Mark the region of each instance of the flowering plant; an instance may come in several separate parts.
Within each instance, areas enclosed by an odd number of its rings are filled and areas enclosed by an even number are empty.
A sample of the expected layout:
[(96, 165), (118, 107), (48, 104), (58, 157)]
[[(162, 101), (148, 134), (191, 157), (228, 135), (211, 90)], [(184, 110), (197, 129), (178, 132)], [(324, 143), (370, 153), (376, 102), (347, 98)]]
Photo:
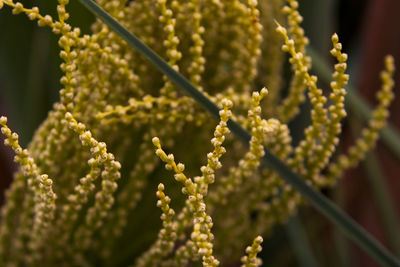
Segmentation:
[[(388, 107), (392, 99), (394, 63), (390, 55), (386, 58), (378, 104), (368, 125), (354, 145), (346, 153), (333, 157), (339, 142), (342, 121), (346, 116), (344, 101), (348, 79), (346, 57), (336, 33), (332, 37), (332, 55), (337, 60), (329, 97), (317, 86), (317, 77), (310, 74), (311, 60), (306, 51), (308, 40), (304, 35), (297, 1), (215, 0), (96, 1), (100, 6), (167, 61), (173, 70), (181, 72), (204, 95), (219, 105), (219, 125), (209, 123), (210, 116), (190, 97), (180, 94), (175, 84), (165, 75), (160, 74), (136, 51), (131, 49), (120, 36), (98, 19), (92, 26), (92, 35), (82, 35), (80, 29), (68, 24), (68, 0), (58, 0), (57, 18), (41, 14), (37, 7), (27, 8), (20, 2), (0, 0), (0, 8), (9, 7), (14, 15), (23, 13), (43, 27), (49, 27), (59, 38), (62, 77), (59, 101), (39, 128), (26, 150), (19, 145), (18, 136), (8, 128), (6, 118), (1, 116), (2, 133), (7, 137), (5, 144), (15, 150), (15, 161), (21, 166), (7, 192), (0, 228), (0, 260), (6, 265), (118, 265), (121, 257), (118, 251), (121, 244), (128, 245), (130, 255), (120, 264), (133, 263), (137, 266), (181, 266), (199, 262), (206, 266), (228, 265), (237, 262), (242, 251), (247, 254), (240, 259), (244, 266), (259, 266), (261, 261), (257, 256), (264, 236), (276, 225), (295, 213), (304, 200), (292, 186), (284, 183), (276, 169), (260, 167), (265, 147), (316, 190), (333, 186), (345, 170), (356, 165), (375, 144), (388, 116)], [(306, 93), (312, 105), (310, 116), (313, 123), (304, 130), (305, 138), (294, 146), (288, 124), (297, 115)], [(231, 121), (236, 121), (251, 133), (248, 150), (233, 139), (228, 126)], [(156, 191), (157, 205), (161, 210), (161, 229), (156, 233), (152, 209), (143, 210), (152, 199), (152, 191)], [(286, 95), (282, 97), (284, 52), (288, 54), (292, 73)], [(157, 156), (173, 174), (173, 180), (164, 171)], [(136, 246), (126, 241), (125, 236), (139, 240)]]

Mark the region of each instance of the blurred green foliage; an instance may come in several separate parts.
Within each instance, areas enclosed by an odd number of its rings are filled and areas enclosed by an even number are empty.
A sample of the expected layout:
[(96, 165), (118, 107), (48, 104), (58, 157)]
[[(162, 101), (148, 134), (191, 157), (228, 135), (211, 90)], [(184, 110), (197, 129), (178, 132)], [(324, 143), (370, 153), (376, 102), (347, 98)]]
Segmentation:
[[(1, 111), (8, 116), (11, 124), (20, 135), (21, 145), (26, 146), (31, 139), (34, 131), (45, 118), (52, 106), (59, 98), (60, 84), (59, 80), (61, 76), (58, 40), (57, 36), (53, 34), (49, 28), (40, 28), (25, 16), (16, 16), (8, 12), (0, 12), (0, 99), (3, 106)], [(70, 21), (71, 25), (80, 27), (83, 33), (89, 33), (91, 24), (94, 20), (93, 15), (84, 8), (76, 1), (71, 1), (69, 8), (71, 15)], [(39, 6), (44, 14), (56, 15), (55, 4), (51, 1), (40, 0), (36, 1), (21, 1), (25, 6)]]

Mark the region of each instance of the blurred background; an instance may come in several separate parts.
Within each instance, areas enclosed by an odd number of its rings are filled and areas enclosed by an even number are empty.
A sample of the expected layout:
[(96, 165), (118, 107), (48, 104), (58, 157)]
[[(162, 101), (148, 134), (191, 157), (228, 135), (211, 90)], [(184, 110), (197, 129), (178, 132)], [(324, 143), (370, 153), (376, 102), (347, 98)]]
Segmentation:
[[(400, 0), (299, 0), (301, 13), (305, 19), (303, 25), (310, 40), (311, 46), (326, 62), (333, 64), (329, 52), (331, 48), (330, 37), (332, 33), (337, 32), (344, 47), (344, 51), (349, 54), (349, 72), (351, 79), (350, 84), (369, 105), (375, 105), (375, 93), (380, 87), (379, 73), (383, 67), (383, 59), (386, 54), (392, 54), (396, 59), (398, 70), (395, 77), (397, 97), (392, 105), (390, 121), (397, 131), (400, 127), (400, 107), (400, 31), (397, 27), (400, 23)], [(22, 147), (26, 147), (39, 124), (44, 120), (53, 103), (59, 99), (58, 92), (60, 88), (59, 80), (60, 76), (57, 37), (48, 29), (39, 28), (23, 15), (14, 16), (7, 7), (0, 11), (0, 114), (8, 117), (10, 127), (19, 133)], [(400, 226), (399, 222), (400, 204), (400, 160), (389, 147), (380, 144), (359, 167), (346, 173), (345, 177), (335, 189), (324, 192), (388, 248), (400, 257)], [(303, 207), (296, 218), (292, 218), (287, 224), (276, 227), (270, 237), (265, 239), (262, 255), (265, 266), (378, 266), (371, 258), (346, 239), (323, 217), (310, 207)], [(4, 199), (3, 192), (9, 185), (16, 167), (12, 161), (13, 155), (10, 149), (0, 145), (0, 202)], [(80, 27), (83, 33), (90, 33), (90, 23), (95, 19), (76, 1), (70, 1), (69, 10), (71, 15), (70, 24)], [(343, 149), (352, 143), (353, 133), (357, 133), (363, 125), (357, 114), (348, 109), (350, 115), (344, 125)], [(27, 6), (39, 5), (42, 13), (54, 15), (56, 10), (54, 1), (37, 0), (31, 1), (20, 1)]]

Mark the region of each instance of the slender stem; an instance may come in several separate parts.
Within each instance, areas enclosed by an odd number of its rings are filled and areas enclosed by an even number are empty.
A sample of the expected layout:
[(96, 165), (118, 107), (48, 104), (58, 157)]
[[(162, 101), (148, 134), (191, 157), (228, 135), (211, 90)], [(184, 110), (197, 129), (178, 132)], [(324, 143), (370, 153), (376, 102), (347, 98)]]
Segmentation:
[[(345, 239), (338, 229), (334, 229), (333, 234), (333, 240), (337, 253), (335, 257), (336, 257), (336, 264), (332, 266), (350, 267), (351, 265), (350, 245), (347, 239)], [(339, 207), (343, 207), (344, 205), (344, 189), (346, 188), (338, 186), (338, 190), (333, 191), (333, 198), (336, 202)]]
[[(390, 193), (385, 182), (385, 178), (378, 160), (373, 151), (367, 153), (365, 160), (361, 163), (364, 170), (377, 205), (380, 216), (379, 218), (383, 224), (387, 239), (391, 247), (397, 256), (400, 256), (400, 231), (397, 225), (400, 225), (397, 212), (393, 205)], [(354, 139), (362, 127), (361, 122), (356, 119), (357, 118), (352, 117), (350, 123), (350, 128)]]
[[(264, 148), (265, 154), (263, 161), (265, 165), (272, 168), (289, 184), (299, 192), (318, 210), (341, 229), (347, 236), (359, 245), (380, 263), (387, 266), (400, 266), (400, 261), (397, 259), (354, 221), (346, 215), (333, 203), (319, 192), (309, 186), (295, 173), (274, 155)], [(127, 30), (99, 6), (91, 0), (78, 0), (113, 30), (131, 46), (137, 50), (165, 75), (203, 107), (214, 117), (218, 119), (219, 108), (209, 99), (192, 85), (186, 78), (176, 71), (166, 62), (147, 46)], [(235, 135), (240, 138), (243, 143), (248, 146), (251, 137), (250, 133), (233, 120), (228, 120), (228, 126)]]
[(379, 209), (386, 233), (388, 239), (392, 248), (398, 257), (400, 254), (400, 231), (399, 227), (400, 223), (398, 219), (399, 218), (395, 208), (394, 208), (390, 193), (388, 189), (378, 161), (374, 153), (368, 153), (363, 166), (365, 170), (377, 203)]
[(293, 247), (299, 266), (304, 267), (314, 267), (318, 266), (317, 262), (310, 247), (308, 240), (299, 216), (291, 218), (285, 225), (286, 232)]

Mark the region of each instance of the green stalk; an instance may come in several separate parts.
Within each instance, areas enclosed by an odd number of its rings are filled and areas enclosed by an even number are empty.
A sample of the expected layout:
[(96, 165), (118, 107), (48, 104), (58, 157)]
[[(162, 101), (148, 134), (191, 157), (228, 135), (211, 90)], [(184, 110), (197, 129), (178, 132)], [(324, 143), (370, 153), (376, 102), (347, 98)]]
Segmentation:
[[(268, 167), (272, 168), (289, 184), (299, 192), (318, 210), (345, 233), (348, 237), (354, 241), (369, 254), (379, 262), (384, 265), (389, 266), (400, 266), (400, 261), (397, 259), (354, 221), (345, 214), (333, 203), (319, 192), (309, 186), (295, 173), (275, 156), (264, 148), (265, 154), (263, 158), (263, 163)], [(183, 76), (175, 70), (152, 50), (127, 30), (111, 16), (95, 3), (91, 0), (78, 0), (113, 30), (131, 46), (138, 51), (174, 83), (203, 107), (215, 118), (219, 120), (219, 109), (216, 104), (206, 97)], [(235, 135), (240, 138), (243, 143), (248, 146), (251, 137), (250, 133), (233, 120), (228, 120), (228, 126)]]
[[(366, 121), (372, 118), (371, 108), (356, 92), (350, 84), (347, 88), (347, 94), (345, 100), (345, 104), (359, 116)], [(389, 124), (382, 129), (380, 133), (381, 139), (386, 146), (393, 152), (396, 157), (400, 160), (400, 135), (398, 131), (395, 127)], [(313, 70), (325, 82), (329, 83), (331, 79), (331, 69), (317, 52), (311, 48), (308, 48), (307, 53), (311, 56), (313, 64)]]
[[(372, 192), (379, 211), (381, 215), (380, 218), (384, 227), (384, 231), (392, 249), (393, 249), (397, 256), (400, 256), (400, 231), (398, 227), (400, 224), (396, 210), (393, 205), (393, 202), (391, 198), (390, 193), (385, 182), (385, 178), (383, 174), (378, 160), (373, 151), (367, 153), (366, 157), (362, 164)], [(352, 118), (350, 122), (350, 128), (354, 139), (358, 131), (359, 133), (362, 127), (360, 122), (357, 120)]]
[(400, 254), (400, 231), (399, 227), (400, 223), (398, 219), (398, 215), (391, 199), (390, 194), (388, 189), (378, 161), (374, 153), (368, 153), (364, 162), (363, 161), (363, 166), (375, 197), (377, 205), (381, 214), (381, 217), (387, 237), (392, 248), (398, 257)]
[(304, 267), (314, 267), (318, 266), (309, 244), (306, 234), (303, 227), (299, 216), (289, 219), (285, 226), (286, 232), (292, 245), (295, 254), (298, 262), (299, 266)]
[[(349, 243), (340, 233), (337, 229), (334, 229), (333, 234), (333, 241), (337, 252), (335, 258), (336, 256), (336, 264), (332, 266), (350, 267), (351, 265), (351, 259), (350, 252)], [(333, 198), (339, 207), (343, 207), (344, 205), (344, 187), (338, 186), (337, 190), (333, 190)]]

